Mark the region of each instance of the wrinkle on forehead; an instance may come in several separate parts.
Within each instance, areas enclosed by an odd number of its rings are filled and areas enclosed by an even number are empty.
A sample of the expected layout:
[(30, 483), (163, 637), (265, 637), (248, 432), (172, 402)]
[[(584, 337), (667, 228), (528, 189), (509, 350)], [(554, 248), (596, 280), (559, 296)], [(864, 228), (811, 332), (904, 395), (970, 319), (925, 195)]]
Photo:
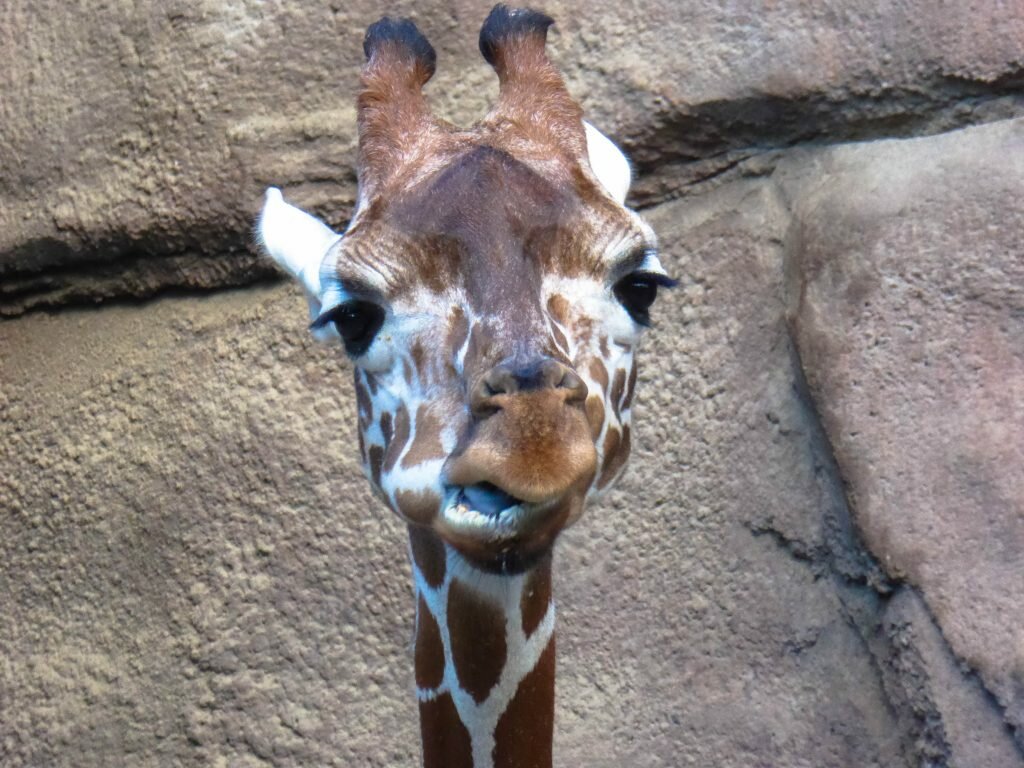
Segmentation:
[(542, 274), (599, 275), (604, 271), (603, 246), (619, 237), (630, 222), (629, 214), (597, 191), (583, 173), (563, 173), (561, 180), (497, 147), (478, 144), (452, 156), (446, 164), (421, 177), (416, 184), (397, 190), (393, 198), (374, 200), (348, 235), (344, 249), (350, 258), (338, 260), (340, 273), (347, 267), (364, 267), (386, 276), (391, 294), (417, 283), (439, 294), (454, 286), (462, 287), (479, 312), (510, 301), (519, 301), (525, 292), (538, 293)]
[[(491, 305), (508, 293), (513, 283), (530, 282), (535, 289), (539, 284), (538, 268), (555, 255), (558, 233), (572, 217), (568, 215), (577, 205), (570, 195), (505, 152), (481, 145), (461, 156), (427, 183), (403, 196), (391, 208), (389, 222), (411, 240), (441, 243), (445, 251), (441, 258), (453, 267), (470, 300), (476, 301), (478, 310)], [(421, 279), (429, 279), (428, 271), (437, 264), (421, 264)]]

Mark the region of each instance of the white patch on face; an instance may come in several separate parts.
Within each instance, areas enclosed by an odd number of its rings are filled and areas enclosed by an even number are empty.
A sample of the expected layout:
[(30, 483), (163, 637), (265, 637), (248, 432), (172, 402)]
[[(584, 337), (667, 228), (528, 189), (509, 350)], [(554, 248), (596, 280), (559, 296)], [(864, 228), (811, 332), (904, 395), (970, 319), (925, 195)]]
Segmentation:
[[(642, 329), (630, 316), (615, 297), (610, 287), (590, 278), (572, 278), (556, 276), (545, 278), (542, 285), (545, 306), (552, 295), (560, 295), (567, 299), (576, 317), (586, 317), (592, 322), (594, 330), (593, 335), (595, 343), (602, 332), (611, 340), (621, 344), (632, 345), (638, 341)], [(580, 341), (570, 322), (567, 335), (571, 347), (577, 347)], [(574, 357), (578, 354), (574, 348)]]
[(439, 492), (440, 485), (438, 481), (444, 464), (444, 458), (424, 461), (410, 467), (403, 467), (400, 459), (391, 471), (383, 473), (382, 484), (386, 493), (393, 496), (400, 491), (434, 490)]
[[(443, 468), (446, 458), (455, 448), (469, 420), (467, 407), (462, 403), (463, 395), (458, 378), (437, 380), (429, 372), (424, 381), (416, 371), (411, 351), (417, 342), (430, 355), (452, 355), (451, 363), (461, 371), (461, 359), (468, 345), (469, 335), (457, 353), (438, 344), (449, 336), (452, 307), (459, 306), (468, 316), (469, 310), (461, 296), (445, 294), (440, 295), (421, 289), (398, 300), (390, 308), (384, 324), (370, 348), (355, 361), (360, 377), (373, 377), (376, 393), (370, 396), (377, 419), (368, 426), (363, 435), (365, 445), (384, 446), (384, 436), (379, 423), (379, 413), (390, 412), (393, 425), (400, 406), (406, 410), (409, 420), (409, 438), (389, 469), (381, 469), (380, 486), (392, 509), (400, 513), (396, 498), (399, 492), (432, 492), (440, 498), (444, 496)], [(408, 467), (402, 463), (416, 442), (419, 413), (422, 406), (450, 411), (443, 419), (439, 437), (444, 458), (430, 459)], [(435, 368), (444, 371), (443, 360), (434, 360)], [(458, 415), (460, 407), (465, 408), (465, 416)], [(365, 385), (368, 394), (374, 390)]]

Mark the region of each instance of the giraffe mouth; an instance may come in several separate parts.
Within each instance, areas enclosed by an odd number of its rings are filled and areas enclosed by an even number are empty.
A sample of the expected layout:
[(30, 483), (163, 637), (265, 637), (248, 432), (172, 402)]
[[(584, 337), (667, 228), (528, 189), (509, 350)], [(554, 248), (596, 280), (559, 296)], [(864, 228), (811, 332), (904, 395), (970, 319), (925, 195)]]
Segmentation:
[(495, 542), (518, 538), (533, 528), (538, 518), (542, 517), (550, 505), (529, 503), (513, 497), (490, 483), (480, 483), (475, 485), (451, 487), (446, 495), (441, 517), (451, 533), (473, 539)]

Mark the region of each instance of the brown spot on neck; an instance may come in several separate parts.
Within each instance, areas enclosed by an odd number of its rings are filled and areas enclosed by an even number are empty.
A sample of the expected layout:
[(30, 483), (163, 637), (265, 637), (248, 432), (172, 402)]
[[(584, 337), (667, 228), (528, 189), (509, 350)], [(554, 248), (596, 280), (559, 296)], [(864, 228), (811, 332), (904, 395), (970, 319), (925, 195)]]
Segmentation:
[(415, 676), (416, 684), (420, 689), (431, 690), (440, 686), (443, 680), (445, 663), (443, 645), (438, 624), (428, 608), (425, 600), (421, 594), (418, 602), (415, 647)]
[(551, 768), (554, 714), (555, 660), (555, 639), (553, 635), (537, 664), (520, 683), (513, 699), (499, 720), (495, 732), (494, 768)]
[(456, 306), (452, 309), (449, 322), (448, 338), (446, 344), (447, 350), (453, 355), (457, 355), (465, 343), (469, 333), (469, 322), (464, 311), (461, 307)]
[(626, 373), (624, 369), (620, 368), (616, 370), (610, 397), (614, 412), (617, 417), (621, 414), (622, 400), (626, 384)]
[(547, 308), (549, 313), (553, 319), (563, 326), (568, 325), (568, 321), (570, 316), (570, 306), (568, 300), (563, 296), (559, 294), (554, 294), (549, 299), (547, 303)]
[(470, 327), (464, 366), (467, 371), (477, 368), (481, 370), (488, 367), (488, 363), (493, 364), (494, 335), (484, 322), (477, 322)]
[(609, 483), (613, 476), (612, 470), (616, 465), (616, 458), (621, 438), (619, 429), (610, 425), (606, 432), (601, 458), (602, 467), (598, 483), (598, 488), (603, 489)]
[(436, 589), (442, 585), (446, 574), (446, 552), (445, 547), (439, 536), (427, 528), (414, 525), (409, 527), (410, 542), (412, 557), (415, 565), (429, 586)]
[(368, 449), (368, 455), (371, 478), (374, 485), (379, 487), (381, 483), (382, 468), (384, 456), (384, 451), (380, 446), (374, 445)]
[(635, 391), (638, 369), (635, 361), (633, 361), (631, 365), (625, 393), (621, 407), (621, 411), (631, 406)]
[(379, 390), (378, 385), (374, 376), (366, 373), (365, 377), (367, 386), (368, 386), (371, 396), (376, 396)]
[(603, 397), (597, 394), (590, 394), (585, 401), (585, 412), (591, 428), (591, 436), (596, 441), (599, 437), (603, 427), (604, 422), (605, 412)]
[(609, 429), (604, 446), (603, 466), (598, 484), (598, 489), (604, 489), (613, 481), (628, 459), (631, 448), (631, 437), (629, 425), (623, 425), (621, 439), (618, 430)]
[(420, 703), (421, 734), (423, 749), (424, 768), (473, 768), (471, 736), (460, 718), (450, 694), (446, 693), (433, 700)]
[(355, 388), (360, 420), (367, 423), (373, 419), (373, 408), (371, 399), (367, 390), (357, 375), (355, 379)]
[(427, 353), (420, 341), (416, 339), (411, 346), (410, 353), (416, 373), (421, 383), (427, 381)]
[(607, 391), (609, 381), (609, 377), (607, 369), (603, 362), (599, 359), (592, 359), (589, 365), (589, 372), (591, 379), (600, 386), (602, 395)]
[(534, 569), (527, 577), (521, 597), (522, 627), (526, 636), (530, 637), (540, 624), (546, 615), (552, 599), (551, 556), (547, 555)]
[(428, 489), (420, 490), (400, 490), (395, 493), (395, 503), (400, 513), (406, 520), (423, 525), (429, 524), (433, 517), (437, 514), (441, 504), (441, 498), (435, 491)]
[(479, 703), (483, 702), (499, 679), (506, 662), (507, 655), (505, 616), (499, 608), (473, 591), (458, 580), (454, 580), (449, 587), (447, 611), (452, 655), (460, 687), (466, 691)]

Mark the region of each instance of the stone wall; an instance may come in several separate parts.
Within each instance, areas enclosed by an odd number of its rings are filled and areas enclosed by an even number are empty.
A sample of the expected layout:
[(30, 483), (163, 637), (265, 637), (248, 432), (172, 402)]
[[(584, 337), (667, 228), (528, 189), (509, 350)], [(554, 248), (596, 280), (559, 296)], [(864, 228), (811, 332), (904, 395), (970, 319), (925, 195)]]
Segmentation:
[[(554, 0), (546, 8), (560, 22), (551, 47), (591, 119), (631, 152), (639, 174), (633, 198), (662, 237), (665, 264), (682, 285), (658, 306), (657, 326), (643, 354), (634, 461), (620, 486), (565, 536), (556, 556), (561, 641), (556, 756), (561, 766), (1024, 767), (1024, 8), (1015, 3), (715, 2), (601, 4)], [(250, 224), (267, 183), (341, 227), (353, 204), (354, 94), (364, 28), (380, 14), (376, 3), (97, 3), (86, 13), (62, 3), (13, 1), (0, 15), (0, 437), (0, 764), (7, 766), (415, 766), (419, 753), (409, 648), (412, 606), (402, 527), (373, 500), (356, 464), (349, 364), (307, 336), (301, 297), (251, 247)], [(414, 16), (439, 51), (439, 74), (427, 89), (439, 113), (462, 123), (481, 115), (497, 88), (474, 43), (488, 2), (396, 2), (387, 12)]]

